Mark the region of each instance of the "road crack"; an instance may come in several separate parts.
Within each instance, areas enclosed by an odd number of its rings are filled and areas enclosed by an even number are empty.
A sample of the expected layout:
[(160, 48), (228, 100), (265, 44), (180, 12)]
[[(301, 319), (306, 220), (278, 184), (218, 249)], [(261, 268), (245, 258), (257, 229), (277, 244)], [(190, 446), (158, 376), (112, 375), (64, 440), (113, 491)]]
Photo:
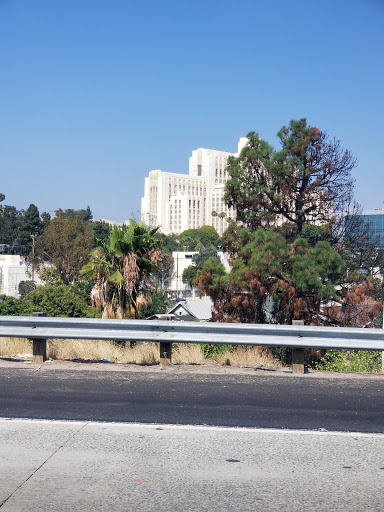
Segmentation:
[(0, 508), (10, 500), (33, 476), (51, 459), (70, 441), (82, 430), (90, 423), (88, 422), (83, 425), (77, 430), (67, 439), (45, 460), (22, 482), (11, 494), (0, 503)]

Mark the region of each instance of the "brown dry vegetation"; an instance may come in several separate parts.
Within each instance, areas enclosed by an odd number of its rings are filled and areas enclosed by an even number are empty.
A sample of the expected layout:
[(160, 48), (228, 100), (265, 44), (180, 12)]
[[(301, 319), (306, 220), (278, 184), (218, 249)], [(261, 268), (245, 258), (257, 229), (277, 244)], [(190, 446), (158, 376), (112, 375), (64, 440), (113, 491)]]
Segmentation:
[[(99, 340), (84, 340), (68, 339), (66, 340), (48, 340), (47, 349), (47, 356), (52, 359), (75, 359), (99, 361), (105, 359), (111, 362), (130, 363), (145, 365), (159, 364), (159, 347), (157, 343), (140, 343), (131, 348), (127, 343), (126, 347), (111, 341)], [(228, 347), (227, 351), (216, 356), (215, 362), (228, 365), (251, 365), (260, 364), (264, 366), (281, 366), (281, 363), (257, 347)], [(173, 364), (201, 364), (205, 362), (205, 357), (201, 344), (173, 344), (172, 360)], [(14, 357), (21, 354), (26, 358), (32, 358), (32, 342), (26, 339), (2, 338), (0, 342), (0, 357)]]
[(217, 362), (228, 365), (249, 365), (260, 364), (263, 366), (272, 366), (279, 367), (283, 366), (281, 362), (276, 359), (271, 355), (266, 353), (266, 351), (258, 347), (248, 346), (242, 347), (234, 347), (216, 357)]

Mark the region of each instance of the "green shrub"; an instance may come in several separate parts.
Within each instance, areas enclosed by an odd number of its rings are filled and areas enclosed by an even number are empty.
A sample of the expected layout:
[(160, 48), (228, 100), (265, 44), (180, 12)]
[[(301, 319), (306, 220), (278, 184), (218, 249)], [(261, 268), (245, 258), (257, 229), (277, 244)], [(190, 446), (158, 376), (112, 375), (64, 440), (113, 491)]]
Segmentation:
[(39, 286), (36, 291), (29, 293), (26, 300), (31, 310), (45, 312), (48, 317), (73, 317), (78, 318), (93, 317), (101, 317), (100, 313), (87, 304), (86, 300), (77, 293), (73, 287), (62, 284), (52, 285)]
[(32, 313), (33, 310), (28, 303), (21, 299), (17, 299), (11, 296), (1, 295), (0, 298), (0, 316), (26, 316)]
[(344, 350), (328, 349), (319, 362), (314, 365), (315, 369), (327, 371), (333, 371), (340, 372), (344, 371), (355, 372), (379, 372), (381, 369), (381, 352), (377, 351), (349, 350)]

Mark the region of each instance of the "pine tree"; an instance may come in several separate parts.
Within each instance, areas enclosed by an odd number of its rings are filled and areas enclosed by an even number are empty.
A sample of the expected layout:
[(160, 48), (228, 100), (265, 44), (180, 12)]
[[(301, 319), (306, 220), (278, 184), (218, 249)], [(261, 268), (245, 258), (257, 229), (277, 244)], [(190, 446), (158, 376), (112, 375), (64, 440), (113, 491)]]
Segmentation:
[(248, 142), (238, 157), (229, 157), (227, 169), (230, 178), (226, 184), (225, 199), (229, 207), (235, 207), (238, 220), (254, 231), (260, 226), (277, 228), (285, 223), (286, 229), (290, 229), (300, 236), (306, 223), (326, 224), (330, 222), (333, 212), (352, 198), (353, 182), (350, 171), (356, 166), (356, 160), (350, 151), (342, 149), (339, 140), (330, 139), (326, 133), (308, 125), (304, 118), (297, 121), (291, 121), (288, 127), (283, 127), (278, 133), (282, 148), (277, 152), (254, 132), (247, 134)]

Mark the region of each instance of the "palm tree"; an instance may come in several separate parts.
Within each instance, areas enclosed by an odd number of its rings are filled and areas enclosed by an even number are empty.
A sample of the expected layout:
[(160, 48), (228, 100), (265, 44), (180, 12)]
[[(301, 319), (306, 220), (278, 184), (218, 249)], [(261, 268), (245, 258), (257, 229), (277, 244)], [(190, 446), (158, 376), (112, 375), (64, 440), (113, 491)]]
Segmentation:
[(132, 318), (137, 318), (141, 303), (145, 303), (150, 289), (150, 277), (157, 264), (164, 257), (164, 253), (161, 249), (162, 241), (154, 236), (159, 228), (149, 229), (142, 223), (131, 220), (129, 225), (122, 228), (116, 226), (112, 229), (108, 242), (104, 243), (98, 240), (98, 246), (94, 251), (90, 261), (82, 268), (81, 275), (90, 280), (96, 280), (91, 293), (93, 307), (101, 308), (103, 318), (124, 318), (128, 316)]

